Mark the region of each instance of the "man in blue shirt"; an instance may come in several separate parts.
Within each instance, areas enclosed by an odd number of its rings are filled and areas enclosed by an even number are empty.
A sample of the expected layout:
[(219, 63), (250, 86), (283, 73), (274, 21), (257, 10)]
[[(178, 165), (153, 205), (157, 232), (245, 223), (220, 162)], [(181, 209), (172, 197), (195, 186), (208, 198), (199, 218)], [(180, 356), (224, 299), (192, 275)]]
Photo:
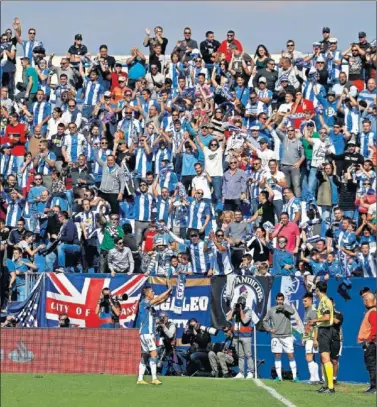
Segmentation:
[(286, 250), (287, 240), (285, 236), (280, 236), (277, 238), (278, 248), (274, 248), (273, 255), (273, 267), (272, 271), (273, 275), (278, 275), (287, 276), (294, 275), (295, 271), (295, 261), (294, 257), (292, 253)]
[(142, 357), (139, 366), (139, 372), (137, 384), (142, 385), (149, 384), (143, 378), (146, 368), (146, 364), (149, 357), (149, 365), (151, 370), (152, 378), (151, 384), (158, 385), (163, 384), (158, 379), (156, 374), (157, 370), (157, 353), (155, 339), (155, 324), (156, 312), (153, 306), (161, 304), (165, 302), (169, 298), (172, 288), (170, 287), (160, 295), (156, 296), (151, 286), (147, 285), (143, 287), (143, 296), (139, 304), (138, 317), (139, 315), (140, 327), (139, 332), (142, 351)]

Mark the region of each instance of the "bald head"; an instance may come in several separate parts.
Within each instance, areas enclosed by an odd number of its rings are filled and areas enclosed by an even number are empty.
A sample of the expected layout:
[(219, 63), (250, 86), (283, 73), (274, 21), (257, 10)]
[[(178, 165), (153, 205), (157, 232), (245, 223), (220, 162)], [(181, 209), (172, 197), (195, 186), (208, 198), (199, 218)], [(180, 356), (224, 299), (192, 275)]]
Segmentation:
[(368, 292), (363, 295), (363, 301), (365, 306), (369, 308), (370, 307), (372, 307), (376, 305), (376, 299), (375, 295), (371, 292)]

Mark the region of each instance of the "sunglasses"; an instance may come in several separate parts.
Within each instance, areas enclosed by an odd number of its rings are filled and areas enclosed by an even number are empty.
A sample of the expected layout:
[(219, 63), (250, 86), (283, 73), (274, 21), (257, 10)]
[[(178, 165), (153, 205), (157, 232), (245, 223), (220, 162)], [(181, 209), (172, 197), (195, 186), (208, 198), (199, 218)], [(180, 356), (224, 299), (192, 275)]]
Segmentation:
[(287, 47), (294, 47), (294, 44), (287, 44)]
[(28, 33), (31, 35), (35, 35), (37, 33), (33, 31)]
[(237, 164), (239, 162), (233, 161), (231, 162), (229, 163), (231, 164)]
[(214, 146), (216, 147), (219, 145), (216, 143), (211, 143), (210, 146)]
[(189, 236), (191, 237), (191, 238), (200, 236), (197, 234), (193, 234)]
[(279, 240), (278, 243), (281, 244), (285, 244), (286, 242), (287, 241)]
[(74, 108), (76, 106), (74, 105), (68, 105), (69, 108)]
[(224, 237), (224, 234), (216, 234), (217, 237)]
[(146, 187), (148, 185), (146, 184), (141, 184), (138, 186), (142, 187)]
[(190, 34), (192, 33), (187, 31), (185, 32), (183, 33), (185, 34)]
[(101, 145), (107, 145), (109, 143), (105, 142), (101, 142)]
[(116, 244), (119, 246), (123, 246), (123, 242), (121, 241), (120, 241)]
[(196, 192), (196, 195), (203, 195), (203, 193), (201, 192)]

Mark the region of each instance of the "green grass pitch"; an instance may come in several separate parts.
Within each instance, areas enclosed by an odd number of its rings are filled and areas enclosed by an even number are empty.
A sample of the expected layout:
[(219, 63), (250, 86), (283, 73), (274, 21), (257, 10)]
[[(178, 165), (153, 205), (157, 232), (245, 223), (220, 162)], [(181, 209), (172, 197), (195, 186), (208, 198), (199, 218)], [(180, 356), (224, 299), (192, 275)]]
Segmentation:
[[(274, 398), (265, 390), (259, 387), (251, 380), (220, 379), (177, 377), (161, 377), (163, 384), (159, 386), (136, 386), (136, 376), (80, 374), (1, 374), (1, 406), (8, 407), (155, 407), (234, 407), (252, 406), (263, 407), (281, 407), (285, 405)], [(370, 407), (376, 405), (376, 397), (362, 393), (368, 386), (339, 384), (336, 388), (336, 394), (321, 395), (315, 392), (316, 386), (288, 382), (274, 383), (269, 380), (263, 380), (265, 384), (273, 388), (297, 407), (327, 407)]]

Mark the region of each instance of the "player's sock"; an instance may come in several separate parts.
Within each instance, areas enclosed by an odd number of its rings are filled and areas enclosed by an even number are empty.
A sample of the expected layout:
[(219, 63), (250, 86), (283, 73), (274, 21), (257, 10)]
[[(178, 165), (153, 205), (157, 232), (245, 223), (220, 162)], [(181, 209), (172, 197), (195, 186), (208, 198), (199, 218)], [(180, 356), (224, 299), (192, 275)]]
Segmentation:
[(297, 368), (295, 360), (290, 360), (289, 363), (290, 367), (292, 371), (293, 380), (294, 379), (296, 379), (297, 375)]
[(280, 380), (281, 379), (282, 381), (282, 364), (280, 359), (278, 360), (275, 359), (275, 365), (276, 373)]
[(146, 369), (145, 361), (144, 358), (142, 358), (139, 365), (139, 372), (138, 381), (142, 381), (143, 379), (144, 374)]
[(328, 386), (329, 389), (333, 389), (334, 388), (333, 379), (333, 366), (330, 360), (324, 364), (324, 369), (326, 373)]
[(156, 379), (157, 377), (156, 373), (157, 371), (157, 363), (156, 365), (157, 359), (155, 358), (150, 357), (149, 363), (151, 370), (152, 380)]
[(310, 374), (310, 380), (313, 381), (319, 381), (319, 373), (318, 368), (319, 370), (318, 364), (313, 360), (309, 362), (308, 361), (308, 365)]

